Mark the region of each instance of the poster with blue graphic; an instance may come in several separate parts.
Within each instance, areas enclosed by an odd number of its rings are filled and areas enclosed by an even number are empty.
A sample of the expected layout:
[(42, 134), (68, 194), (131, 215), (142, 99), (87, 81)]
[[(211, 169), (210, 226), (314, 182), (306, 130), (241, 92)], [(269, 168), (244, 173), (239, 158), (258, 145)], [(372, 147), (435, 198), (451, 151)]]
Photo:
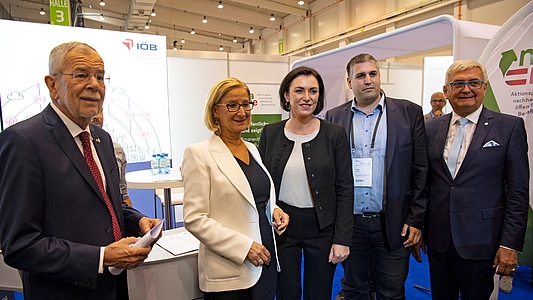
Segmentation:
[(128, 162), (149, 161), (153, 153), (170, 153), (170, 139), (166, 57), (166, 36), (146, 35), (124, 32), (89, 29), (0, 20), (0, 40), (3, 46), (0, 50), (0, 94), (3, 125), (4, 129), (38, 113), (50, 103), (50, 96), (43, 77), (48, 74), (48, 57), (52, 48), (64, 42), (75, 41), (85, 42), (97, 50), (103, 59), (105, 65), (106, 93), (103, 107), (104, 117), (104, 128), (111, 136), (114, 142), (121, 144), (126, 154)]

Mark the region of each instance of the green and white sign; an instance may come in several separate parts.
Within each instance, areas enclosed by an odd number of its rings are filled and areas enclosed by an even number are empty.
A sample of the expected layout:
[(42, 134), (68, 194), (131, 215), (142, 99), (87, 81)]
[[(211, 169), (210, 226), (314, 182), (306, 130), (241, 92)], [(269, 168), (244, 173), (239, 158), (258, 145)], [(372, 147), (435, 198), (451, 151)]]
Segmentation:
[[(528, 133), (529, 157), (533, 157), (533, 53), (533, 2), (529, 2), (505, 23), (487, 45), (481, 56), (479, 61), (486, 66), (489, 82), (484, 104), (488, 109), (524, 118), (526, 129)], [(530, 202), (529, 215), (526, 234), (526, 239), (523, 251), (519, 257), (519, 262), (533, 267), (533, 198), (531, 194), (533, 190), (533, 184), (530, 177)], [(530, 168), (533, 166), (530, 161)]]
[(70, 9), (69, 0), (50, 0), (49, 4), (50, 8), (50, 23), (54, 25), (70, 26)]

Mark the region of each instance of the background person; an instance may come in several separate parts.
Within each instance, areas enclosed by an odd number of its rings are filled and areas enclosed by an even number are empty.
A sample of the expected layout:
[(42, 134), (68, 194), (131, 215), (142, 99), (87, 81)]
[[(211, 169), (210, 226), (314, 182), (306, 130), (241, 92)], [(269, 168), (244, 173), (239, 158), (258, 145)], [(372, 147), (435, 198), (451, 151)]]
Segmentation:
[(408, 273), (410, 252), (408, 248), (418, 242), (427, 201), (424, 191), (427, 174), (427, 162), (426, 141), (422, 108), (410, 101), (391, 98), (380, 92), (380, 76), (378, 62), (372, 55), (363, 53), (355, 56), (347, 64), (347, 81), (355, 96), (353, 100), (330, 110), (325, 114), (325, 119), (342, 125), (351, 140), (347, 147), (351, 148), (354, 179), (351, 183), (354, 193), (354, 210), (352, 210), (353, 226), (352, 245), (349, 256), (344, 263), (343, 293), (345, 299), (368, 300), (370, 292), (369, 287), (372, 279), (378, 299), (405, 299), (405, 283)]
[[(126, 157), (123, 149), (121, 145), (117, 143), (113, 142), (114, 151), (116, 158), (118, 168), (119, 172), (120, 184), (120, 189), (123, 201), (127, 203), (132, 208), (132, 203), (129, 195), (127, 183), (126, 179), (125, 179), (127, 163)], [(104, 118), (103, 111), (101, 111), (92, 119), (92, 123), (102, 128), (103, 126)]]
[(265, 126), (260, 137), (260, 152), (266, 167), (271, 173), (278, 198), (278, 205), (290, 214), (292, 221), (285, 233), (278, 237), (279, 257), (282, 269), (279, 274), (277, 300), (301, 298), (301, 260), (303, 251), (304, 261), (303, 299), (331, 299), (332, 285), (336, 264), (343, 261), (348, 256), (351, 240), (353, 200), (352, 175), (347, 137), (341, 126), (313, 117), (323, 109), (325, 93), (324, 85), (321, 77), (313, 68), (299, 67), (288, 73), (282, 81), (279, 90), (280, 104), (283, 109), (290, 112), (290, 119)]
[(288, 226), (289, 216), (276, 206), (274, 187), (269, 174), (261, 162), (259, 153), (254, 145), (241, 139), (241, 134), (251, 123), (251, 110), (254, 104), (250, 100), (250, 91), (244, 83), (235, 78), (226, 78), (215, 84), (210, 91), (206, 105), (204, 118), (207, 128), (215, 134), (207, 141), (191, 145), (186, 148), (182, 164), (182, 174), (184, 182), (184, 225), (201, 243), (198, 256), (199, 282), (200, 288), (204, 293), (204, 299), (274, 299), (278, 266), (274, 233), (274, 228), (281, 232)]
[(104, 72), (104, 62), (97, 52), (86, 43), (70, 42), (55, 47), (50, 53), (49, 68), (50, 75), (44, 77), (52, 102), (42, 112), (31, 118), (11, 126), (0, 134), (0, 242), (6, 264), (21, 271), (25, 299), (128, 299), (126, 271), (115, 277), (107, 269), (111, 266), (127, 269), (134, 268), (144, 261), (152, 248), (133, 248), (128, 246), (139, 239), (130, 237), (145, 233), (157, 224), (159, 220), (150, 219), (124, 204), (120, 196), (118, 171), (110, 136), (99, 127), (90, 124), (93, 117), (101, 110), (105, 95)]
[(487, 75), (485, 67), (476, 61), (462, 60), (453, 63), (447, 71), (443, 90), (453, 109), (452, 113), (427, 123), (429, 164), (428, 191), (429, 201), (424, 239), (413, 249), (413, 255), (421, 262), (420, 248), (426, 251), (423, 241), (427, 241), (432, 298), (436, 300), (445, 299), (457, 299), (460, 293), (462, 300), (479, 299), (489, 299), (494, 287), (494, 274), (507, 275), (517, 268), (517, 252), (522, 250), (527, 221), (529, 198), (529, 177), (528, 148), (524, 120), (518, 117), (494, 112), (487, 109), (482, 104), (487, 88)]
[(431, 95), (431, 97), (430, 102), (432, 109), (429, 113), (424, 115), (424, 121), (427, 121), (438, 118), (444, 114), (443, 111), (442, 111), (446, 104), (446, 99), (443, 93), (441, 92), (436, 92)]

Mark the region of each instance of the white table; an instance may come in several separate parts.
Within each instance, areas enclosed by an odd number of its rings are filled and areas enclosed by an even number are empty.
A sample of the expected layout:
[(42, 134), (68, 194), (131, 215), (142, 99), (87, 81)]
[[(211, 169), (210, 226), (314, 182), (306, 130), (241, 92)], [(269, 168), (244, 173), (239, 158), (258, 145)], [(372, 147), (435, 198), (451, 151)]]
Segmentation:
[[(177, 299), (199, 299), (203, 298), (203, 294), (199, 289), (198, 277), (197, 258), (198, 251), (189, 252), (181, 255), (175, 256), (160, 247), (156, 244), (143, 264), (136, 268), (128, 271), (128, 285), (130, 300), (146, 300)], [(17, 291), (22, 292), (22, 283), (18, 271), (4, 263), (0, 250), (0, 290), (13, 291)], [(163, 236), (175, 234), (185, 231), (184, 227), (163, 231)]]
[[(128, 283), (130, 300), (140, 300), (181, 299), (199, 299), (203, 298), (203, 293), (199, 290), (198, 273), (198, 251), (193, 251), (181, 255), (175, 256), (160, 247), (156, 244), (143, 264), (132, 270), (128, 270)], [(184, 227), (163, 231), (164, 236), (184, 232)]]
[(126, 173), (126, 180), (128, 184), (128, 188), (141, 189), (164, 189), (164, 206), (165, 228), (170, 229), (174, 228), (174, 222), (172, 218), (171, 188), (176, 188), (183, 187), (183, 182), (180, 170), (178, 169), (171, 169), (171, 173), (166, 175), (157, 175), (155, 176), (151, 175), (151, 170), (144, 170), (129, 172)]

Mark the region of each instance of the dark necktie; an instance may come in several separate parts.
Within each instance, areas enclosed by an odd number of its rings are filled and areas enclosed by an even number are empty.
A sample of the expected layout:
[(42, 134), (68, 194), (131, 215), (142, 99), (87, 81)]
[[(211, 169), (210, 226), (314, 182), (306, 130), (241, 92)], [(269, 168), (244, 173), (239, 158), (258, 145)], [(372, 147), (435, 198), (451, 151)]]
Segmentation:
[(115, 241), (121, 240), (121, 233), (119, 223), (113, 207), (109, 198), (104, 188), (103, 181), (100, 172), (96, 163), (93, 157), (90, 141), (90, 134), (84, 130), (79, 136), (82, 143), (85, 159), (96, 181), (100, 191), (103, 196), (111, 217), (113, 228), (113, 233)]

